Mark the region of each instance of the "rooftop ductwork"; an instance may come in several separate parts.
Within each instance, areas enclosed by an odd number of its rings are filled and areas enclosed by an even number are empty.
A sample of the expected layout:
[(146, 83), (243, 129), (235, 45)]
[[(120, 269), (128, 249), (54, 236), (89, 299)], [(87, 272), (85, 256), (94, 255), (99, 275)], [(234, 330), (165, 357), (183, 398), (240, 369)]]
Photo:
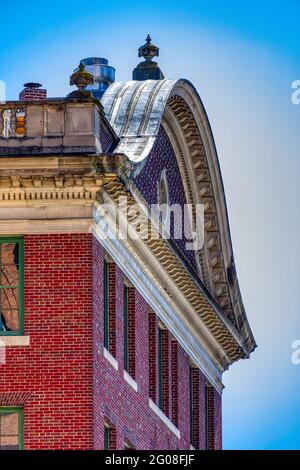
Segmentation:
[(94, 57), (86, 58), (81, 60), (85, 67), (85, 71), (92, 73), (94, 78), (94, 84), (86, 87), (87, 90), (91, 91), (96, 98), (100, 99), (106, 90), (115, 80), (115, 70), (112, 66), (108, 65), (108, 60), (104, 58)]

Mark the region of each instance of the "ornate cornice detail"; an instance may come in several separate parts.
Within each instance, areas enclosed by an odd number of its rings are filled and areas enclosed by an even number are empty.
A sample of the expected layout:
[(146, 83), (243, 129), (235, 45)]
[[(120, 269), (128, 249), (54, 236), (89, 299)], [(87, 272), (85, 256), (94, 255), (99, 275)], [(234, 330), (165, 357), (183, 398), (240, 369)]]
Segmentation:
[[(204, 144), (193, 116), (187, 103), (179, 96), (175, 95), (170, 98), (168, 102), (168, 107), (180, 125), (191, 162), (194, 174), (194, 180), (196, 185), (199, 202), (204, 204), (205, 208), (204, 212), (205, 218), (205, 245), (203, 250), (199, 254), (203, 271), (202, 275), (208, 287), (227, 316), (234, 325), (239, 329), (240, 325), (233, 304), (230, 294), (226, 273), (227, 269), (225, 262), (220, 236), (220, 230), (215, 198), (212, 181), (206, 154)], [(190, 179), (186, 161), (181, 154), (180, 165), (184, 172), (184, 176)], [(193, 200), (192, 190), (190, 190), (190, 198)]]
[(66, 200), (70, 201), (94, 202), (97, 198), (99, 190), (104, 183), (116, 179), (121, 166), (126, 164), (126, 158), (122, 155), (93, 155), (71, 156), (67, 157), (63, 155), (44, 157), (37, 156), (17, 157), (6, 157), (0, 159), (0, 200), (2, 207), (6, 204), (13, 206), (22, 201), (35, 204), (40, 202), (47, 203), (57, 202)]
[[(24, 177), (20, 176), (0, 177), (0, 201), (6, 202), (27, 201), (43, 201), (72, 200), (84, 200), (92, 201), (96, 200), (99, 190), (103, 183), (103, 175), (91, 175), (87, 176), (75, 175), (63, 175), (47, 177), (38, 175), (36, 176), (28, 176)], [(106, 181), (110, 181), (107, 177)]]
[[(188, 304), (199, 316), (210, 333), (215, 339), (224, 349), (231, 362), (247, 356), (247, 349), (242, 339), (220, 310), (217, 312), (217, 305), (212, 305), (209, 299), (199, 291), (200, 286), (192, 278), (161, 236), (158, 232), (153, 236), (155, 229), (148, 218), (147, 214), (137, 214), (134, 209), (136, 202), (134, 198), (126, 191), (122, 183), (115, 181), (104, 185), (101, 194), (104, 192), (108, 194), (111, 201), (118, 205), (120, 196), (126, 196), (126, 200), (129, 224), (139, 232), (141, 226), (144, 232), (140, 234), (141, 238), (164, 271), (166, 276), (165, 279), (172, 280), (176, 285), (176, 292), (180, 292), (182, 296)], [(170, 298), (174, 298), (174, 293), (169, 292)], [(167, 284), (164, 289), (168, 292), (169, 288)]]

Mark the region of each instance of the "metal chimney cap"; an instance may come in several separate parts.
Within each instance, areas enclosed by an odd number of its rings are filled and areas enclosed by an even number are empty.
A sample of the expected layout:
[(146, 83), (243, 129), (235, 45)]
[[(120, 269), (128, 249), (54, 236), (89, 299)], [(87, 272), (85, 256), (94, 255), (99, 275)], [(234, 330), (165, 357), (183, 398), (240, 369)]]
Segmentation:
[(41, 88), (42, 86), (42, 84), (34, 82), (27, 82), (29, 83), (25, 83), (24, 86), (26, 88), (34, 89)]

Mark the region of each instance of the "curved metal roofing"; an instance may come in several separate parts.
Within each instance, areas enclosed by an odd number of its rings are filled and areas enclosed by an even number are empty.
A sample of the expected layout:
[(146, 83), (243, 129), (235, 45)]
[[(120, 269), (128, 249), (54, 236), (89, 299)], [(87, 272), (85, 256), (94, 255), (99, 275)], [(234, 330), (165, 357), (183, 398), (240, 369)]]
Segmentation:
[(115, 152), (125, 153), (131, 161), (138, 162), (143, 160), (149, 153), (154, 143), (158, 133), (165, 106), (170, 95), (174, 87), (179, 81), (166, 79), (162, 80), (131, 81), (114, 83), (108, 87), (101, 100), (105, 114), (110, 124), (116, 133), (120, 138), (120, 142)]

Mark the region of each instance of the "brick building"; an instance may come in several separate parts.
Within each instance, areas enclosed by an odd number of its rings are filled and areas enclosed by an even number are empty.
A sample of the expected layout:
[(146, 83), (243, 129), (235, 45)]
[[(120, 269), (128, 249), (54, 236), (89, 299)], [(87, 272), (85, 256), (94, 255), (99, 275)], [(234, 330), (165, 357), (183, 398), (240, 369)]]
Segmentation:
[[(148, 39), (138, 53), (145, 58), (133, 72), (134, 81), (114, 83), (114, 69), (103, 59), (86, 59), (70, 80), (80, 88), (65, 98), (50, 99), (38, 84), (26, 84), (19, 101), (0, 104), (0, 345), (5, 346), (5, 363), (0, 365), (0, 449), (191, 449), (222, 449), (222, 374), (234, 361), (249, 357), (255, 345), (242, 302), (235, 269), (223, 186), (212, 132), (202, 103), (194, 87), (186, 80), (166, 80), (153, 59), (159, 50)], [(204, 206), (204, 217), (200, 225), (198, 210)]]

